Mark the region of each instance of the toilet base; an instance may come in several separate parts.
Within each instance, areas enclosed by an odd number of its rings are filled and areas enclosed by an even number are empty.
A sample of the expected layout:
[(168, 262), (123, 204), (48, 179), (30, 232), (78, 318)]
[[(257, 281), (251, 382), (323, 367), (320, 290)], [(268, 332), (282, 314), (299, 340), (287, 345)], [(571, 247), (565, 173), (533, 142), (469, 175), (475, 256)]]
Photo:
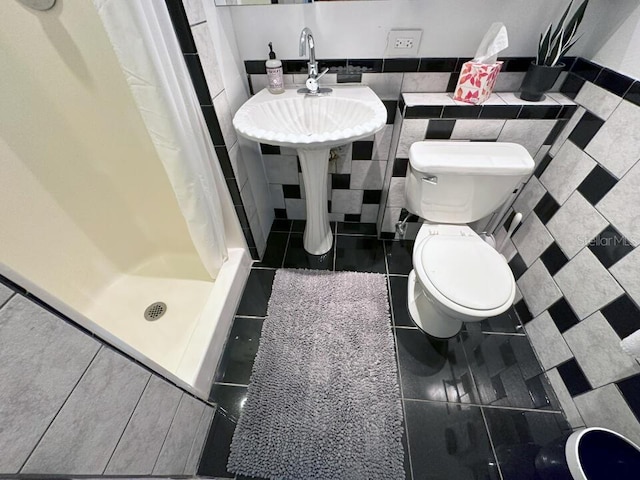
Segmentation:
[(417, 280), (415, 270), (412, 270), (409, 275), (408, 282), (408, 308), (410, 316), (417, 327), (429, 335), (439, 338), (449, 338), (453, 337), (459, 333), (463, 324), (462, 320), (448, 316), (436, 309), (424, 292), (422, 288)]

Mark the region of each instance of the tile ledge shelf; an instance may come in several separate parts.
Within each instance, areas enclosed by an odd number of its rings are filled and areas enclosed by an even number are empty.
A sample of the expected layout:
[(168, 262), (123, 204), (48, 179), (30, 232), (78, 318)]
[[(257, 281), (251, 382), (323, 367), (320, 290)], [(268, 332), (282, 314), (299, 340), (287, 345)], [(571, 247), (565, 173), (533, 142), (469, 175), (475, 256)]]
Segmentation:
[(539, 102), (531, 102), (520, 99), (517, 95), (517, 92), (501, 92), (491, 94), (488, 100), (479, 105), (475, 105), (460, 101), (453, 100), (453, 94), (449, 92), (439, 92), (437, 93), (402, 93), (402, 98), (406, 107), (427, 106), (464, 106), (471, 107), (494, 106), (542, 106), (546, 107), (551, 106), (576, 106), (575, 102), (561, 93), (555, 92), (548, 93), (543, 101)]

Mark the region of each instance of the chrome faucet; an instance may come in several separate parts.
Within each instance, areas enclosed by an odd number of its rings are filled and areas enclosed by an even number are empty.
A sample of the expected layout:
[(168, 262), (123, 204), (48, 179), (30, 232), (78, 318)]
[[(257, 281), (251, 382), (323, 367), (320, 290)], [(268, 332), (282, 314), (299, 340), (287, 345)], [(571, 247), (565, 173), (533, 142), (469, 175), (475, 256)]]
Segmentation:
[(308, 77), (305, 84), (306, 88), (299, 89), (298, 92), (313, 95), (317, 95), (330, 92), (333, 90), (329, 88), (319, 88), (318, 80), (328, 72), (328, 67), (322, 73), (318, 74), (318, 63), (315, 56), (315, 41), (311, 30), (307, 27), (305, 27), (300, 34), (299, 45), (299, 55), (304, 56), (308, 52), (309, 59), (308, 64)]

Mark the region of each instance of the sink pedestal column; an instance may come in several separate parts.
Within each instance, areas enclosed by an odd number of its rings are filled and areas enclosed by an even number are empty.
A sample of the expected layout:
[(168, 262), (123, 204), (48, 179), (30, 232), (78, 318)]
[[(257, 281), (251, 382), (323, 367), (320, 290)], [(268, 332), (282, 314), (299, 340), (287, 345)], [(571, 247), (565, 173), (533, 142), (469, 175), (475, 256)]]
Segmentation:
[(313, 150), (297, 149), (301, 166), (306, 198), (306, 226), (303, 239), (304, 248), (309, 253), (315, 255), (321, 255), (326, 253), (332, 248), (333, 238), (328, 218), (327, 182), (330, 150), (328, 148)]

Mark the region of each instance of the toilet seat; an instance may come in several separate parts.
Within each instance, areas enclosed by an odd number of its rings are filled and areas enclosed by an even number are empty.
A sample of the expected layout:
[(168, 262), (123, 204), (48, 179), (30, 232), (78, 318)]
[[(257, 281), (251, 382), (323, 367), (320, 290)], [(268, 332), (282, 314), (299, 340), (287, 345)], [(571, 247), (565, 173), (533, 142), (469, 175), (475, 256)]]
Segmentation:
[(504, 311), (504, 306), (512, 303), (515, 293), (515, 281), (507, 263), (501, 255), (479, 237), (475, 235), (429, 235), (417, 244), (413, 253), (413, 264), (419, 281), (428, 292), (445, 306), (457, 312), (476, 317), (488, 317)]

